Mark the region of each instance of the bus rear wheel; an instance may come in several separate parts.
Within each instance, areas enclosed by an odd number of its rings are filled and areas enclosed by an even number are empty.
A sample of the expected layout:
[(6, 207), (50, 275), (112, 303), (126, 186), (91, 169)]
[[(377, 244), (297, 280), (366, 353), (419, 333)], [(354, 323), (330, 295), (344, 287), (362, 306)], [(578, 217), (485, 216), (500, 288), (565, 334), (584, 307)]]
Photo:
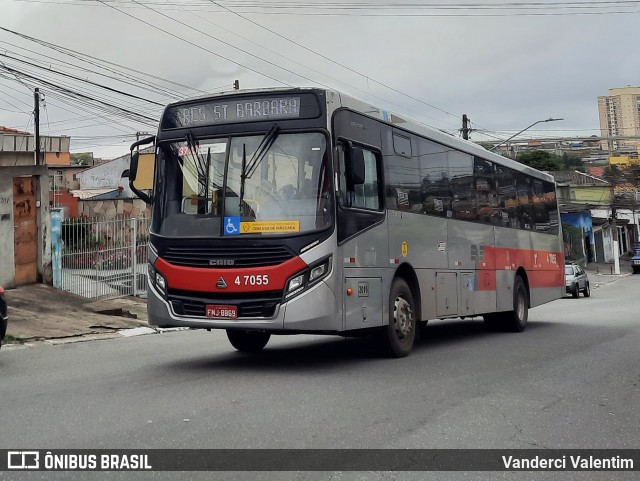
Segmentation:
[(262, 350), (267, 344), (271, 335), (265, 332), (230, 329), (226, 329), (227, 337), (234, 348), (241, 352), (257, 352)]
[(513, 294), (513, 310), (504, 312), (492, 313), (483, 315), (484, 321), (488, 329), (493, 330), (500, 330), (512, 332), (521, 332), (525, 330), (528, 320), (528, 314), (529, 298), (527, 289), (523, 280), (520, 276), (516, 276), (514, 283)]
[(520, 276), (516, 276), (514, 283), (513, 302), (514, 310), (504, 313), (503, 321), (505, 329), (511, 332), (521, 332), (525, 330), (528, 320), (528, 314), (529, 298), (527, 289), (524, 282)]
[(390, 290), (389, 309), (389, 324), (382, 329), (381, 336), (381, 342), (386, 353), (394, 357), (405, 357), (411, 352), (416, 335), (416, 326), (417, 328), (415, 303), (410, 289), (406, 282), (400, 278), (396, 278), (393, 282)]

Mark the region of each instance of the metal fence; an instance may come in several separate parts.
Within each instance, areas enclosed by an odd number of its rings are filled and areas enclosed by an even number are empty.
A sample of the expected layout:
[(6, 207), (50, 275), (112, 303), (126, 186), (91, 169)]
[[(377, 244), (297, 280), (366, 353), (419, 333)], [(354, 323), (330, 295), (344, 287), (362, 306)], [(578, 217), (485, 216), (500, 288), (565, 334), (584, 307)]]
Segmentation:
[(104, 299), (130, 295), (146, 296), (147, 274), (148, 270), (147, 259), (147, 252), (149, 240), (149, 218), (119, 218), (112, 220), (101, 220), (81, 218), (63, 220), (60, 226), (59, 246), (53, 245), (53, 253), (59, 252), (59, 262), (54, 261), (53, 286), (87, 298)]

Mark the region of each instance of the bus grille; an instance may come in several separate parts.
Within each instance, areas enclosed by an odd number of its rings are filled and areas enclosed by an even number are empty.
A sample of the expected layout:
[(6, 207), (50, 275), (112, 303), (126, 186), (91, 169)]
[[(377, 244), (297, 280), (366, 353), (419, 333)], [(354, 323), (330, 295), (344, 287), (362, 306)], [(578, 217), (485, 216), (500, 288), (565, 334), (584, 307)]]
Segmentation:
[[(278, 265), (294, 257), (294, 255), (286, 246), (264, 246), (258, 247), (237, 245), (226, 247), (202, 247), (167, 247), (159, 254), (162, 258), (175, 265), (199, 267), (233, 268), (242, 267)], [(225, 262), (214, 264), (209, 261), (233, 261), (233, 265), (220, 265)]]
[(263, 292), (247, 294), (238, 294), (218, 295), (214, 298), (210, 297), (210, 293), (205, 293), (175, 290), (169, 289), (168, 300), (171, 304), (174, 312), (178, 315), (193, 317), (206, 317), (206, 304), (233, 305), (238, 307), (238, 318), (259, 317), (271, 318), (274, 314), (277, 306), (281, 301), (282, 297), (282, 292)]

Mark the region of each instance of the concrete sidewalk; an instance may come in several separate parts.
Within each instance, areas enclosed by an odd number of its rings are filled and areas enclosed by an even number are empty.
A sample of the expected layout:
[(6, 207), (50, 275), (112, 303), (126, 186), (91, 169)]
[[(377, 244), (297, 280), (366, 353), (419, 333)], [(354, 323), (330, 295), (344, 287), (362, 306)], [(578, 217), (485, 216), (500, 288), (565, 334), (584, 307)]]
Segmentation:
[(146, 301), (135, 297), (127, 297), (101, 301), (88, 299), (42, 284), (33, 284), (6, 291), (5, 296), (8, 306), (9, 322), (5, 344), (47, 340), (52, 343), (75, 339), (86, 340), (119, 336), (119, 330), (148, 327), (146, 313)]
[(613, 274), (614, 267), (614, 263), (590, 263), (584, 268), (589, 277), (590, 285), (592, 289), (607, 284), (625, 276), (632, 275), (633, 273), (630, 262), (631, 257), (627, 255), (622, 255), (619, 261), (620, 274)]

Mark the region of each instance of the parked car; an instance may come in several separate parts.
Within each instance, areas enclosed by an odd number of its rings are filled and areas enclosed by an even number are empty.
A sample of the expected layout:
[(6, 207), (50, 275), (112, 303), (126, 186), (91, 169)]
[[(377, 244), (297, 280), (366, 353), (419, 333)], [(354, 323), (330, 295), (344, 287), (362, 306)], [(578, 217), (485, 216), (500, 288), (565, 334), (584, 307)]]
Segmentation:
[(587, 273), (579, 265), (573, 264), (565, 265), (565, 281), (566, 293), (570, 293), (574, 298), (578, 298), (581, 291), (585, 297), (590, 297), (590, 286)]
[(634, 274), (639, 273), (640, 273), (640, 243), (635, 243), (634, 248), (634, 253), (632, 258), (631, 259), (631, 266)]
[(6, 333), (8, 322), (7, 306), (6, 302), (4, 298), (4, 290), (0, 285), (0, 347), (4, 338)]

